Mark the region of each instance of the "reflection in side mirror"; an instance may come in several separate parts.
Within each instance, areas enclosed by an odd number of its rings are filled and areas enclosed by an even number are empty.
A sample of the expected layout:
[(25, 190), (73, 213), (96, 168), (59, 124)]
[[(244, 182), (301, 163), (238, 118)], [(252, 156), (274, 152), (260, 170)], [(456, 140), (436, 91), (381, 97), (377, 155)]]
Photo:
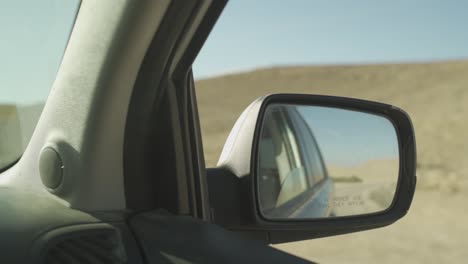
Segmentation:
[(381, 212), (390, 208), (396, 192), (399, 175), (399, 143), (397, 133), (391, 121), (382, 116), (337, 108), (286, 104), (269, 104), (265, 111), (258, 148), (256, 170), (254, 174), (257, 184), (257, 194), (259, 209), (265, 219), (311, 219), (363, 215)]

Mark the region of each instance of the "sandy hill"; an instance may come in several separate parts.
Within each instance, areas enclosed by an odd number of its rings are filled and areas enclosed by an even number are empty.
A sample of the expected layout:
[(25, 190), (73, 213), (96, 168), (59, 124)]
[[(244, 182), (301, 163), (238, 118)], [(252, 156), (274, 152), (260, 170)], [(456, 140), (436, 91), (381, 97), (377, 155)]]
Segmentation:
[(18, 114), (20, 119), (22, 134), (22, 139), (24, 144), (27, 144), (34, 130), (41, 113), (44, 106), (44, 104), (42, 103), (34, 103), (36, 104), (31, 104), (18, 106)]
[(369, 160), (360, 164), (353, 166), (342, 166), (331, 164), (327, 164), (328, 174), (336, 181), (350, 181), (354, 180), (360, 182), (367, 183), (371, 182), (382, 183), (396, 183), (398, 178), (399, 168), (399, 159), (375, 159), (373, 160)]
[(208, 166), (215, 166), (227, 135), (238, 116), (245, 107), (256, 98), (265, 94), (285, 92), (346, 96), (374, 100), (392, 104), (405, 109), (412, 117), (417, 135), (418, 159), (418, 188), (412, 208), (404, 219), (389, 227), (360, 233), (277, 246), (289, 252), (320, 263), (460, 263), (467, 259), (466, 240), (468, 235), (466, 202), (468, 198), (468, 61), (456, 61), (424, 64), (393, 65), (276, 67), (197, 81), (196, 86), (201, 118), (205, 151)]
[(36, 104), (22, 105), (18, 106), (11, 104), (0, 104), (0, 168), (8, 164), (9, 164), (20, 156), (28, 142), (33, 132), (38, 119), (42, 111), (43, 104), (38, 103)]
[(311, 66), (277, 67), (201, 80), (196, 83), (204, 140), (205, 151), (208, 165), (215, 166), (226, 137), (238, 116), (247, 105), (258, 97), (266, 94), (286, 92), (345, 96), (373, 100), (391, 104), (405, 109), (412, 117), (416, 129), (420, 172), (430, 170), (431, 172), (437, 170), (444, 171), (454, 182), (464, 178), (460, 176), (468, 173), (468, 144), (467, 135), (468, 124), (466, 116), (468, 112), (468, 60), (422, 64), (376, 65), (352, 66)]

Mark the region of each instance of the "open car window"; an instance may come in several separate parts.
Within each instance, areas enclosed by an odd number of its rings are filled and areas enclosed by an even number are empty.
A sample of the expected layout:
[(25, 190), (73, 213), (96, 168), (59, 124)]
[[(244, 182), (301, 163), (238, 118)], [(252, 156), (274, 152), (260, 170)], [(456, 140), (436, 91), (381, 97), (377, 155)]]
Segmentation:
[[(256, 1), (238, 0), (229, 2), (199, 55), (193, 68), (196, 81), (196, 88), (205, 156), (207, 167), (215, 167), (232, 125), (248, 104), (262, 96), (278, 93), (290, 93), (341, 96), (383, 102), (406, 110), (414, 122), (417, 142), (417, 190), (411, 210), (403, 221), (384, 229), (275, 246), (296, 255), (322, 263), (378, 263), (402, 260), (408, 263), (456, 263), (467, 258), (464, 246), (468, 231), (460, 223), (468, 218), (468, 211), (462, 209), (468, 196), (468, 141), (466, 137), (466, 117), (468, 113), (468, 35), (466, 31), (468, 2), (455, 0), (439, 1), (371, 1), (367, 0), (347, 1)], [(358, 183), (365, 164), (343, 164), (340, 149), (356, 149), (355, 161), (361, 160), (359, 142), (377, 140), (362, 136), (362, 140), (341, 141), (342, 147), (326, 149), (326, 138), (345, 138), (346, 133), (356, 133), (360, 130), (369, 131), (366, 127), (352, 126), (349, 119), (333, 119), (317, 116), (310, 124), (327, 167), (323, 175), (317, 170), (317, 181), (327, 182), (327, 175), (343, 184)], [(369, 177), (386, 178), (375, 172), (375, 168), (387, 168), (385, 174), (398, 167), (391, 159), (384, 158), (369, 164)], [(333, 204), (346, 203), (347, 198), (337, 197)], [(334, 128), (327, 131), (319, 128), (321, 124)], [(441, 239), (440, 233), (451, 239)], [(332, 122), (341, 124), (335, 127)], [(348, 129), (340, 131), (346, 125)]]

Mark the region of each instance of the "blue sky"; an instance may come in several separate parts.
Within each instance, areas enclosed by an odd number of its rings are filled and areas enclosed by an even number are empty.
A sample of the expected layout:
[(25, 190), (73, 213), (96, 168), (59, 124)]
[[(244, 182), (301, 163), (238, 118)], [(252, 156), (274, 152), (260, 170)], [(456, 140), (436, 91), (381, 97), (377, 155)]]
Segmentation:
[[(468, 23), (468, 1), (458, 0), (396, 0), (388, 1), (364, 0), (231, 0), (197, 59), (194, 66), (195, 77), (199, 78), (278, 65), (311, 64), (346, 64), (426, 61), (468, 58), (468, 32), (465, 28)], [(18, 0), (0, 2), (0, 33), (2, 37), (0, 44), (0, 102), (32, 103), (45, 100), (54, 81), (75, 15), (79, 1), (73, 0), (48, 0), (38, 1)]]
[(195, 63), (194, 70), (196, 78), (204, 78), (221, 74), (277, 65), (312, 64), (349, 64), (427, 61), (468, 58), (468, 1), (460, 0), (395, 0), (389, 1), (367, 0), (231, 0), (222, 15)]
[(46, 0), (40, 1), (16, 0), (14, 1), (1, 1), (0, 6), (0, 96), (0, 102), (27, 104), (45, 101), (53, 83), (63, 55), (79, 4), (78, 0)]
[(387, 119), (383, 117), (366, 113), (333, 108), (310, 106), (301, 106), (297, 109), (302, 115), (312, 130), (323, 155), (327, 165), (350, 166), (358, 165), (370, 160), (387, 159), (398, 159), (399, 155), (398, 140), (396, 132), (391, 122)]

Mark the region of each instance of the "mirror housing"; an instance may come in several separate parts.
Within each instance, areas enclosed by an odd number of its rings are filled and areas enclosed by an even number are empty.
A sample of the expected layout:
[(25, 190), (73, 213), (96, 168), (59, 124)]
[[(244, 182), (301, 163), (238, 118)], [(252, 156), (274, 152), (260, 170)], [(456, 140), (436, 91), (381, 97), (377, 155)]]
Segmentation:
[[(271, 244), (282, 243), (343, 234), (383, 227), (391, 224), (404, 216), (410, 208), (416, 185), (416, 150), (413, 126), (409, 117), (404, 111), (390, 105), (357, 99), (328, 96), (291, 94), (274, 94), (257, 99), (244, 111), (235, 124), (226, 142), (216, 169), (207, 169), (208, 185), (213, 222), (233, 231), (239, 232)], [(386, 118), (392, 122), (396, 131), (399, 147), (399, 171), (397, 187), (392, 205), (387, 210), (372, 214), (331, 218), (290, 220), (289, 219), (273, 220), (266, 219), (261, 215), (257, 202), (256, 181), (253, 171), (256, 166), (262, 122), (267, 107), (272, 104), (294, 104), (299, 105), (329, 107), (362, 112), (381, 116)]]

